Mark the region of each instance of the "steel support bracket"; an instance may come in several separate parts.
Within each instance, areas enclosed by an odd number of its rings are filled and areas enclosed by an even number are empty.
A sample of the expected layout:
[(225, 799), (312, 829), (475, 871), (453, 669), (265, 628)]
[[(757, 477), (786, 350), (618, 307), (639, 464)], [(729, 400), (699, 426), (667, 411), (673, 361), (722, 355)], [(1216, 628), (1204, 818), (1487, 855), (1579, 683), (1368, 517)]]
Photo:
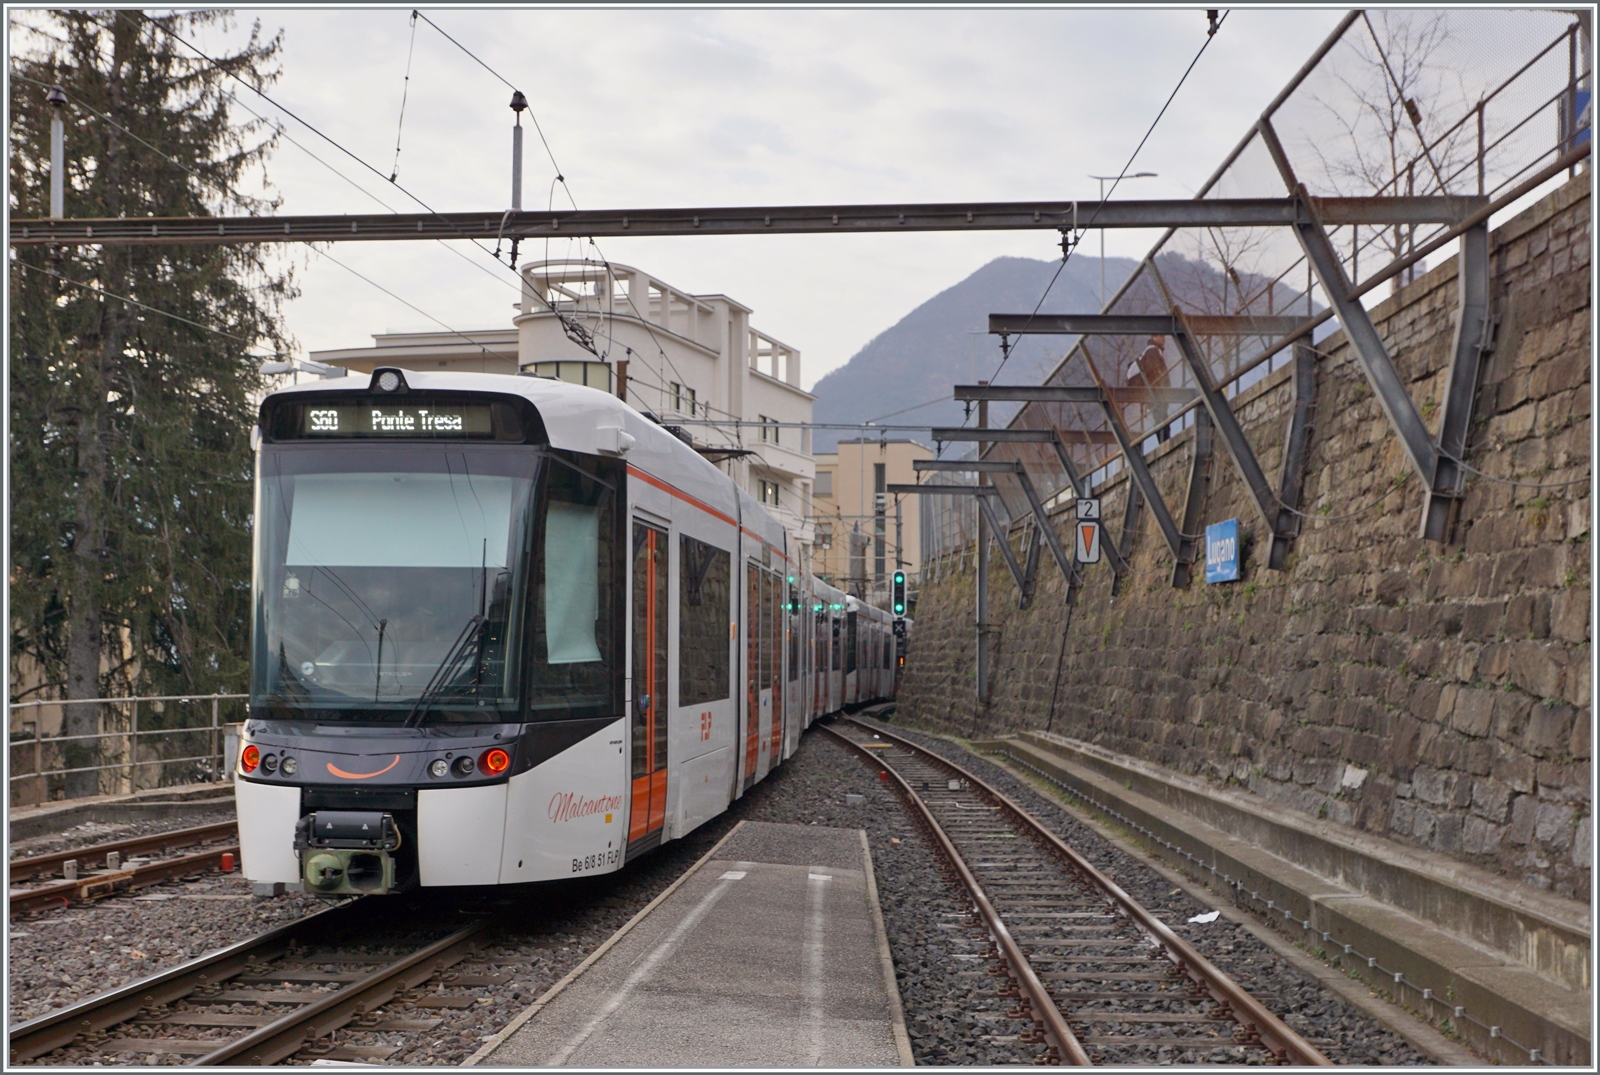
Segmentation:
[(990, 498), (980, 496), (977, 500), (978, 507), (996, 542), (1020, 592), (1025, 592), (1025, 578), (1022, 570), (1009, 543), (1007, 531), (999, 522), (994, 512)]
[(1203, 558), (1197, 553), (1203, 546), (1201, 527), (1203, 523), (1206, 494), (1208, 490), (1212, 447), (1212, 426), (1207, 410), (1196, 411), (1193, 433), (1191, 466), (1185, 501), (1182, 534), (1188, 556), (1178, 558), (1171, 581), (1174, 588), (1186, 588), (1190, 582), (1194, 563)]
[(1049, 516), (1024, 468), (1019, 463), (1017, 472), (1015, 476), (1028, 502), (1041, 532), (1041, 536), (1057, 562), (1063, 574), (1064, 580), (1070, 590), (1076, 580), (1077, 570), (1072, 558), (1067, 555), (1050, 523)]
[(1037, 524), (1029, 527), (1027, 554), (1024, 563), (1024, 584), (1023, 595), (1018, 607), (1025, 609), (1031, 602), (1037, 587), (1037, 576), (1042, 540), (1040, 530)]
[(1491, 349), (1494, 324), (1490, 314), (1490, 238), (1487, 220), (1461, 233), (1458, 260), (1458, 308), (1452, 348), (1452, 361), (1441, 410), (1437, 459), (1426, 492), (1419, 536), (1432, 541), (1447, 542), (1455, 529), (1466, 473), (1459, 461), (1464, 460), (1483, 357)]
[[(1112, 596), (1117, 595), (1125, 578), (1129, 572), (1134, 539), (1137, 533), (1138, 521), (1143, 505), (1143, 496), (1138, 484), (1130, 480), (1127, 484), (1127, 491), (1122, 526), (1116, 546), (1118, 559), (1124, 567), (1115, 574), (1112, 585)], [(1107, 542), (1105, 547), (1112, 548), (1111, 543)]]
[(1349, 297), (1352, 287), (1317, 213), (1315, 201), (1297, 179), (1271, 124), (1263, 117), (1256, 127), (1282, 178), (1301, 206), (1292, 229), (1332, 306), (1381, 409), (1398, 436), (1410, 462), (1420, 476), (1431, 476), (1437, 473), (1438, 452), (1374, 324), (1360, 302)]
[(1193, 559), (1192, 542), (1184, 537), (1173, 520), (1140, 451), (1131, 442), (1109, 399), (1102, 399), (1101, 404), (1133, 480), (1147, 501), (1174, 559), (1184, 563)]
[[(1228, 401), (1216, 384), (1181, 313), (1174, 309), (1174, 317), (1185, 329), (1174, 336), (1179, 349), (1199, 389), (1201, 398), (1212, 425), (1217, 430), (1252, 503), (1270, 533), (1276, 533), (1275, 495)], [(1165, 286), (1157, 273), (1157, 279), (1165, 294)]]
[(1278, 497), (1277, 521), (1272, 533), (1267, 560), (1269, 569), (1285, 570), (1291, 545), (1301, 530), (1300, 501), (1310, 433), (1316, 410), (1316, 372), (1315, 353), (1308, 341), (1297, 341), (1294, 346), (1292, 383), (1295, 405), (1288, 422)]

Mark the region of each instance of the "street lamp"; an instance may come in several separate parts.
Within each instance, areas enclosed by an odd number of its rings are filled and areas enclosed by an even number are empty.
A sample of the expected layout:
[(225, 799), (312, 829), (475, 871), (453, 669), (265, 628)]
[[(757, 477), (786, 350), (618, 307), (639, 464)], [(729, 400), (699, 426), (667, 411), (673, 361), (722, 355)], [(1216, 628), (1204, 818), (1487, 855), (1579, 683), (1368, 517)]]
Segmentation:
[[(1103, 204), (1105, 198), (1105, 182), (1109, 180), (1132, 179), (1151, 177), (1156, 177), (1157, 173), (1145, 171), (1131, 174), (1125, 173), (1119, 176), (1108, 176), (1092, 175), (1088, 177), (1098, 180), (1100, 185), (1100, 200)], [(1100, 296), (1102, 312), (1105, 308), (1106, 294), (1104, 258), (1105, 260), (1105, 244), (1104, 240), (1105, 228), (1100, 228)]]

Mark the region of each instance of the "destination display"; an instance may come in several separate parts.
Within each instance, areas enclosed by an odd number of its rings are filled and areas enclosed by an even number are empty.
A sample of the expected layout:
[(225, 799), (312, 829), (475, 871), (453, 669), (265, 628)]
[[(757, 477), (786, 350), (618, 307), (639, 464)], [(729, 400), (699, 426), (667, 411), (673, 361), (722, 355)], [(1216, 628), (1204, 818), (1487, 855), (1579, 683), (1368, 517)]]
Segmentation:
[(490, 404), (433, 405), (429, 404), (401, 405), (374, 402), (369, 404), (302, 405), (298, 432), (303, 436), (322, 436), (339, 437), (360, 436), (408, 438), (447, 437), (487, 437), (495, 435)]

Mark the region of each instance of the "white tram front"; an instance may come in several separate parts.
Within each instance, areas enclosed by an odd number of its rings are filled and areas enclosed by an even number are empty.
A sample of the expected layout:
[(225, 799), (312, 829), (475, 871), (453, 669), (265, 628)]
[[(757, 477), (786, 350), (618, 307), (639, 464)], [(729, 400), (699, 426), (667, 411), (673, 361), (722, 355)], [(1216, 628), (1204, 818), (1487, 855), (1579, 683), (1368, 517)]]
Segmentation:
[(891, 695), (895, 680), (892, 617), (804, 574), (775, 519), (681, 440), (607, 393), (545, 378), (378, 370), (359, 388), (349, 378), (284, 389), (263, 401), (257, 464), (251, 698), (236, 777), (243, 872), (253, 882), (329, 894), (376, 893), (411, 887), (511, 884), (606, 872), (713, 817), (791, 754), (812, 718)]

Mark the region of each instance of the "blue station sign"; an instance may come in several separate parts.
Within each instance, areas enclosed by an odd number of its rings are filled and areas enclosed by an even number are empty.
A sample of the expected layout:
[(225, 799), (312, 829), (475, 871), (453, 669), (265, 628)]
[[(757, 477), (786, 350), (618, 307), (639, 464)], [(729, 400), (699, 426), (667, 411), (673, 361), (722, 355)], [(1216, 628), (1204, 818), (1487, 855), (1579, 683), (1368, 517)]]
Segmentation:
[(1235, 581), (1239, 580), (1238, 519), (1232, 519), (1207, 526), (1205, 536), (1205, 580), (1207, 584)]

